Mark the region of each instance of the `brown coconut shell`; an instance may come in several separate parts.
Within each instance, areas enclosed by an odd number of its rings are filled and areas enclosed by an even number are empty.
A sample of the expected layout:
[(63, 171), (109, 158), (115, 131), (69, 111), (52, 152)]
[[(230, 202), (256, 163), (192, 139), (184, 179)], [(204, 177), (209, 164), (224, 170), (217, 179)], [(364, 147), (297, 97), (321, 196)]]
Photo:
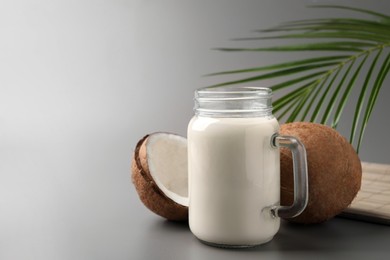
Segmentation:
[(132, 180), (140, 199), (147, 208), (158, 215), (172, 221), (184, 221), (188, 219), (188, 207), (179, 204), (174, 201), (165, 195), (157, 185), (150, 174), (147, 159), (146, 146), (149, 135), (145, 135), (137, 144), (132, 159), (131, 171)]
[[(335, 130), (327, 126), (319, 124), (304, 122), (295, 122), (282, 125), (280, 131), (280, 135), (289, 135), (297, 137), (305, 146), (307, 153), (308, 170), (309, 198), (308, 204), (305, 210), (298, 216), (288, 220), (293, 222), (302, 223), (321, 223), (331, 218), (340, 213), (350, 204), (357, 194), (361, 186), (362, 169), (360, 159), (351, 144), (341, 135)], [(285, 148), (281, 148), (281, 205), (291, 205), (293, 201), (294, 188), (293, 183), (293, 172), (291, 152)]]

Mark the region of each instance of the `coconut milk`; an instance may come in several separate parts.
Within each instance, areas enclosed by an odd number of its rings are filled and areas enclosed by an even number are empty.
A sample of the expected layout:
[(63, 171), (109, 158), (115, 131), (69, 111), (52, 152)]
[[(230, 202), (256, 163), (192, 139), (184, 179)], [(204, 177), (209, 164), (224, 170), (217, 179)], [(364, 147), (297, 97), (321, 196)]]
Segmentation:
[(226, 118), (195, 116), (191, 121), (188, 128), (189, 178), (189, 217), (190, 229), (196, 237), (211, 244), (235, 246), (258, 245), (271, 240), (279, 228), (280, 222), (279, 218), (272, 217), (266, 209), (273, 205), (279, 205), (280, 195), (280, 175), (279, 150), (271, 146), (271, 137), (280, 130), (277, 120), (272, 116), (258, 117)]

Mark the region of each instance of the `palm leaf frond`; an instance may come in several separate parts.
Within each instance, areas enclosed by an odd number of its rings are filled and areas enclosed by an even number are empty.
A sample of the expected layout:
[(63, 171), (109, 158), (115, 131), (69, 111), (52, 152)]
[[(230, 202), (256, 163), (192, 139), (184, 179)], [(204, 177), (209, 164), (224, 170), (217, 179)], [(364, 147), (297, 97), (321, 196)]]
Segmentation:
[(304, 121), (312, 107), (319, 94), (324, 86), (326, 84), (329, 77), (329, 75), (327, 75), (322, 81), (322, 83), (316, 85), (316, 89), (312, 98), (311, 99), (310, 104), (309, 102), (306, 106), (306, 108), (302, 116), (300, 121)]
[(206, 75), (207, 76), (212, 76), (228, 74), (246, 73), (253, 72), (265, 71), (277, 69), (282, 69), (286, 68), (295, 67), (299, 65), (303, 65), (312, 64), (320, 62), (331, 61), (339, 61), (344, 59), (348, 57), (349, 56), (343, 55), (339, 55), (337, 56), (321, 57), (317, 58), (313, 58), (288, 62), (281, 63), (268, 66), (259, 67), (251, 68), (240, 70), (235, 70), (216, 73), (214, 73)]
[(354, 64), (355, 60), (353, 61), (352, 61), (346, 70), (342, 78), (336, 88), (327, 106), (321, 121), (321, 124), (326, 124), (330, 116), (336, 102), (336, 100), (343, 86), (346, 79)]
[(339, 102), (336, 112), (334, 116), (334, 121), (333, 119), (332, 126), (333, 128), (337, 128), (340, 118), (345, 106), (352, 89), (355, 85), (356, 79), (360, 72), (362, 67), (367, 59), (368, 56), (366, 55), (362, 61), (361, 61), (359, 66), (357, 67), (348, 84), (345, 89), (343, 94)]
[(390, 23), (390, 16), (377, 12), (372, 11), (370, 10), (359, 8), (347, 6), (331, 5), (310, 5), (307, 7), (312, 8), (326, 8), (339, 9), (343, 9), (366, 14), (372, 15), (372, 16), (381, 18), (382, 21), (386, 23)]
[(384, 81), (390, 69), (390, 52), (383, 63), (379, 72), (372, 88), (365, 113), (364, 112), (364, 117), (360, 133), (357, 149), (358, 152), (363, 138), (364, 132), (373, 109), (377, 98)]
[(312, 29), (314, 32), (308, 32), (304, 34), (298, 33), (273, 36), (262, 37), (244, 38), (234, 39), (237, 40), (256, 40), (279, 39), (319, 39), (323, 38), (328, 39), (344, 39), (348, 36), (348, 39), (359, 40), (363, 40), (368, 42), (337, 42), (337, 45), (341, 44), (342, 45), (351, 46), (364, 47), (375, 46), (377, 42), (387, 42), (390, 38), (388, 35), (376, 35), (372, 33), (364, 32), (350, 32), (353, 30), (346, 31), (342, 30), (329, 32), (316, 32)]
[[(316, 122), (320, 118), (320, 123), (330, 125), (336, 129), (353, 90), (360, 88), (359, 95), (351, 126), (350, 141), (359, 150), (362, 142), (363, 136), (383, 83), (390, 68), (390, 16), (369, 10), (345, 6), (323, 5), (314, 5), (309, 7), (338, 9), (355, 13), (363, 14), (370, 18), (329, 18), (297, 20), (283, 23), (275, 27), (256, 31), (262, 34), (272, 34), (259, 37), (240, 38), (235, 40), (256, 41), (279, 40), (300, 41), (299, 43), (251, 48), (220, 48), (216, 50), (232, 52), (306, 52), (317, 54), (309, 58), (250, 68), (225, 71), (211, 74), (213, 76), (222, 76), (228, 74), (257, 74), (252, 76), (217, 84), (209, 87), (216, 87), (271, 79), (280, 81), (271, 86), (273, 91), (288, 90), (285, 94), (273, 102), (274, 112), (279, 118), (287, 118), (285, 122), (291, 122), (296, 120)], [(317, 55), (324, 52), (333, 52), (338, 53), (333, 55), (325, 54)], [(381, 62), (380, 55), (386, 55), (385, 59)], [(372, 76), (376, 74), (376, 80), (371, 80)], [(366, 79), (360, 80), (363, 74)], [(367, 68), (368, 72), (362, 73)], [(378, 74), (374, 71), (379, 69)]]
[(360, 47), (368, 47), (373, 45), (367, 42), (345, 41), (332, 41), (334, 42), (312, 43), (308, 43), (293, 45), (278, 46), (257, 48), (219, 48), (215, 50), (224, 51), (236, 51), (234, 52), (241, 51), (251, 52), (268, 51), (279, 51), (283, 52), (284, 51), (288, 52), (295, 51), (331, 51), (354, 52), (359, 52), (365, 50)]
[[(310, 119), (311, 122), (316, 122), (320, 112), (322, 106), (327, 96), (333, 85), (333, 84), (338, 76), (340, 71), (340, 69), (338, 69), (334, 74), (332, 79), (328, 85), (327, 86), (323, 94), (317, 104), (317, 105), (314, 110)], [(303, 117), (302, 122), (304, 119)], [(323, 85), (322, 87), (324, 87)]]
[[(300, 21), (291, 22), (287, 24), (283, 24), (276, 27), (255, 31), (262, 33), (278, 32), (301, 31), (305, 31), (309, 32), (314, 31), (326, 31), (357, 32), (370, 33), (375, 35), (375, 33), (388, 33), (388, 29), (386, 25), (372, 21), (367, 20), (347, 19), (314, 19), (310, 20)], [(239, 38), (236, 40), (245, 39), (249, 39), (247, 38)], [(381, 35), (384, 37), (390, 37), (385, 35)]]
[(363, 103), (366, 95), (367, 90), (371, 77), (372, 74), (378, 60), (383, 50), (379, 50), (372, 63), (369, 69), (366, 77), (363, 84), (356, 107), (350, 135), (350, 142), (353, 143), (356, 132), (358, 125), (361, 111), (363, 107)]

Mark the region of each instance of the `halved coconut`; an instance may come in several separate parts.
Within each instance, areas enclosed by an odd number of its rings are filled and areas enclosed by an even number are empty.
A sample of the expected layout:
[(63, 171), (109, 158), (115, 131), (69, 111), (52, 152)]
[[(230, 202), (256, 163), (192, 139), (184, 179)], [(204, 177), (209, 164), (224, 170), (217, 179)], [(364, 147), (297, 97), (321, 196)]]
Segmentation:
[(166, 133), (154, 133), (144, 137), (139, 141), (133, 154), (132, 167), (132, 179), (141, 200), (145, 206), (155, 213), (169, 220), (187, 220), (188, 216), (188, 193), (187, 142), (186, 138), (174, 134)]

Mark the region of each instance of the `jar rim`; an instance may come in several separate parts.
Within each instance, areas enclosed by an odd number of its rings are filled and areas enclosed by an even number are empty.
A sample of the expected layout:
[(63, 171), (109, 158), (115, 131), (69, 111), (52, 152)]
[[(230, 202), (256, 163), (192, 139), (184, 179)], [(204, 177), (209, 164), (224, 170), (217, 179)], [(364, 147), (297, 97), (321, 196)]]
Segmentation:
[(229, 87), (207, 88), (209, 87), (199, 89), (195, 91), (197, 96), (201, 96), (206, 95), (210, 98), (210, 95), (218, 97), (222, 96), (227, 98), (230, 96), (234, 96), (238, 94), (244, 95), (248, 97), (257, 97), (268, 98), (272, 97), (272, 90), (269, 88), (264, 87), (248, 86), (239, 87), (235, 86), (227, 86)]

